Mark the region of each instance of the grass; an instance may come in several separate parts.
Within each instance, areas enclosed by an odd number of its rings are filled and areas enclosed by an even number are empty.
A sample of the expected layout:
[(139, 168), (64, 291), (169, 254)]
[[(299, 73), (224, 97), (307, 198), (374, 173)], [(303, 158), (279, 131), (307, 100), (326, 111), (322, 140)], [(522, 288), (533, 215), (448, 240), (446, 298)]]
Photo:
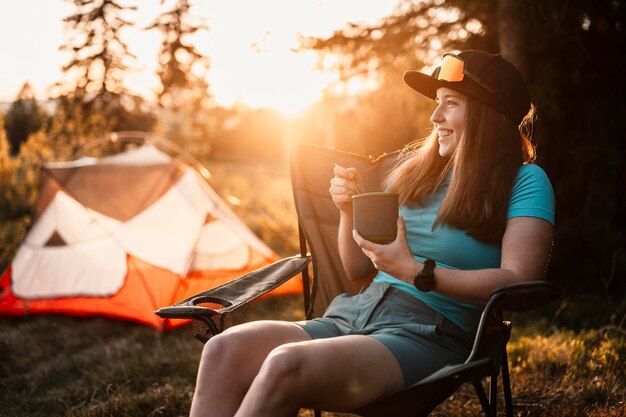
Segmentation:
[[(202, 345), (191, 337), (191, 329), (185, 328), (160, 334), (150, 328), (132, 323), (97, 317), (80, 318), (56, 315), (41, 315), (19, 318), (0, 317), (0, 417), (31, 416), (59, 416), (84, 417), (107, 416), (183, 416), (188, 414)], [(516, 416), (613, 417), (626, 415), (625, 379), (626, 341), (621, 333), (585, 327), (578, 328), (565, 324), (555, 325), (546, 319), (552, 313), (544, 312), (516, 322), (509, 349)], [(233, 210), (266, 242), (282, 256), (297, 252), (296, 224), (287, 169), (279, 166), (264, 166), (259, 164), (237, 165), (213, 162), (209, 164), (215, 189), (226, 201), (231, 201)], [(278, 298), (267, 298), (243, 307), (234, 314), (234, 323), (267, 318), (297, 320), (303, 317), (300, 296), (286, 296)], [(434, 411), (433, 416), (479, 416), (480, 408), (470, 387), (461, 390)], [(312, 416), (312, 412), (304, 410), (299, 416)]]

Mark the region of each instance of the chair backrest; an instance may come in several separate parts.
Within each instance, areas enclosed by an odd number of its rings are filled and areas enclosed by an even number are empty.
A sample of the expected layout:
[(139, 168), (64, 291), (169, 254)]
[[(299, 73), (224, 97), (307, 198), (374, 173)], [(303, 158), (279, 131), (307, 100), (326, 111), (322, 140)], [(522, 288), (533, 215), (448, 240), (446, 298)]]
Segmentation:
[(344, 167), (353, 167), (360, 171), (364, 184), (364, 192), (380, 191), (382, 182), (397, 160), (398, 153), (385, 154), (376, 159), (355, 154), (306, 144), (297, 144), (290, 148), (291, 177), (295, 204), (301, 233), (303, 233), (312, 257), (313, 279), (311, 294), (310, 317), (320, 316), (334, 297), (342, 292), (357, 293), (367, 281), (350, 281), (346, 276), (339, 257), (337, 242), (339, 218), (339, 212), (333, 203), (329, 192), (330, 182), (334, 175), (333, 170), (335, 163)]

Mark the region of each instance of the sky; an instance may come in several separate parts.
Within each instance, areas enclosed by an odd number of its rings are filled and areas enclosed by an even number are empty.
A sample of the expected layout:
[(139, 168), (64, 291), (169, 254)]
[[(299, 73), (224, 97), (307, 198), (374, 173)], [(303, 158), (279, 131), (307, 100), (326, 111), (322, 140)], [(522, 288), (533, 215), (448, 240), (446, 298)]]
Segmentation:
[[(286, 113), (293, 113), (301, 110), (321, 96), (322, 89), (331, 81), (333, 75), (314, 71), (316, 57), (313, 52), (297, 53), (291, 50), (298, 45), (297, 35), (327, 36), (348, 22), (362, 22), (373, 23), (392, 13), (397, 0), (194, 0), (193, 15), (204, 19), (210, 30), (194, 37), (192, 42), (200, 52), (210, 57), (211, 61), (208, 77), (212, 92), (219, 104), (229, 106), (239, 102), (255, 107), (270, 107)], [(21, 0), (0, 2), (0, 101), (13, 101), (25, 81), (30, 83), (39, 99), (49, 96), (49, 87), (63, 78), (61, 69), (70, 59), (70, 54), (58, 50), (65, 40), (63, 18), (75, 11), (72, 2), (61, 0)], [(135, 4), (139, 9), (128, 16), (138, 27), (126, 29), (122, 36), (137, 60), (132, 64), (135, 70), (126, 78), (126, 86), (134, 92), (150, 99), (159, 84), (155, 72), (157, 65), (156, 59), (161, 40), (159, 32), (140, 30), (150, 24), (162, 10), (159, 0), (119, 0), (123, 4)], [(165, 6), (173, 4), (171, 0)]]

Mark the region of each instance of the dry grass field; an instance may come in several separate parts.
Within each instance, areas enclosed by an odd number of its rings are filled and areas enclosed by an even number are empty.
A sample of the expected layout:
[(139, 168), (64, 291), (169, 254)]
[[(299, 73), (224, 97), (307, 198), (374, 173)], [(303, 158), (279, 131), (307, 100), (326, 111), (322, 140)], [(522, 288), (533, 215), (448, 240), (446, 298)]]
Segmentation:
[[(0, 317), (0, 417), (43, 416), (91, 417), (102, 416), (187, 416), (195, 382), (196, 371), (202, 345), (193, 339), (189, 327), (162, 334), (142, 325), (98, 317), (85, 318), (47, 315), (19, 318)], [(614, 417), (626, 415), (625, 379), (626, 341), (623, 334), (615, 330), (595, 328), (579, 328), (566, 320), (554, 322), (554, 307), (516, 321), (510, 348), (511, 369), (516, 416), (531, 417), (540, 416), (579, 417), (587, 416)], [(296, 223), (287, 168), (279, 165), (212, 163), (207, 164), (213, 175), (212, 185), (250, 228), (282, 256), (297, 253)], [(244, 307), (234, 315), (235, 322), (269, 318), (292, 320), (303, 318), (301, 300), (297, 295), (277, 298), (267, 298)], [(464, 389), (435, 410), (433, 416), (479, 416), (481, 411), (471, 389)], [(313, 415), (310, 411), (303, 410), (301, 416)]]

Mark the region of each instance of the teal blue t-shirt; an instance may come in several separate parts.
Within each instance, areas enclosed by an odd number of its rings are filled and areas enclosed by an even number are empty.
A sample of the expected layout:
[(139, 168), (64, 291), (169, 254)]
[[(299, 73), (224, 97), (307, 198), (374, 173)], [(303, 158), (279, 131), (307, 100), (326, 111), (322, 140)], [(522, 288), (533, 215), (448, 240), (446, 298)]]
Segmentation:
[[(500, 267), (501, 253), (501, 245), (482, 243), (469, 236), (462, 230), (440, 225), (433, 230), (432, 227), (451, 180), (450, 175), (429, 202), (424, 206), (413, 205), (400, 207), (400, 215), (404, 217), (407, 229), (407, 240), (415, 259), (421, 262), (428, 258), (432, 259), (437, 263), (437, 267), (464, 270), (474, 270)], [(553, 189), (545, 172), (537, 165), (527, 164), (520, 167), (513, 188), (508, 209), (507, 219), (518, 217), (537, 217), (554, 224), (555, 208)], [(380, 270), (373, 281), (389, 283), (394, 287), (407, 292), (419, 299), (436, 311), (442, 314), (465, 331), (469, 335), (473, 335), (476, 330), (483, 306), (461, 301), (432, 291), (427, 293), (420, 292), (411, 284), (396, 278)]]

